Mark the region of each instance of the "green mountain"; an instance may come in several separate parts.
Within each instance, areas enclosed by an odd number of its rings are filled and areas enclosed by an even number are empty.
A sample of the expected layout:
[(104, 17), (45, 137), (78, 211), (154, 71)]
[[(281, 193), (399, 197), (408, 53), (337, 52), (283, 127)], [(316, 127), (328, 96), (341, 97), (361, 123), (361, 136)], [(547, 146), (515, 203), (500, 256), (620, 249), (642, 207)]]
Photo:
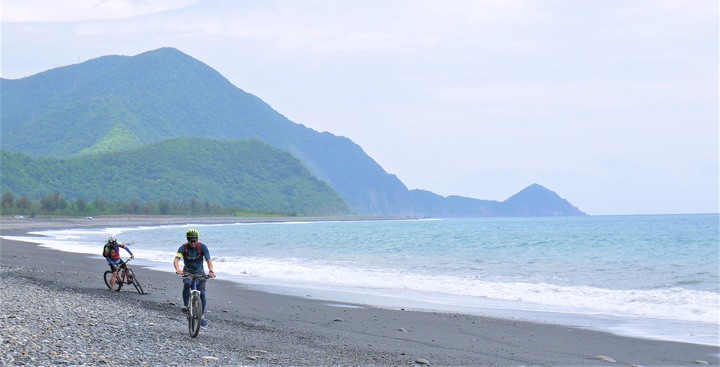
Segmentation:
[[(351, 140), (325, 132), (321, 133), (289, 120), (257, 97), (238, 88), (209, 66), (173, 48), (164, 48), (132, 56), (106, 56), (78, 64), (58, 68), (17, 80), (0, 79), (2, 132), (0, 142), (3, 149), (37, 158), (77, 159), (102, 154), (135, 151), (145, 146), (176, 138), (204, 138), (222, 141), (232, 140), (255, 139), (292, 154), (316, 177), (334, 189), (354, 214), (372, 215), (443, 216), (469, 216), (514, 215), (500, 203), (457, 197), (444, 198), (421, 190), (410, 191), (396, 176), (389, 174)], [(561, 215), (577, 215), (574, 210)], [(7, 175), (3, 163), (3, 180)], [(207, 165), (221, 164), (210, 160)], [(535, 213), (543, 212), (542, 208), (536, 208)]]
[(38, 197), (57, 191), (67, 197), (93, 200), (98, 197), (112, 201), (136, 200), (140, 202), (154, 202), (165, 200), (177, 202), (195, 200), (257, 211), (288, 213), (307, 215), (336, 215), (348, 213), (348, 208), (342, 200), (331, 188), (311, 174), (298, 160), (287, 153), (255, 140), (233, 141), (219, 141), (203, 139), (177, 138), (122, 152), (79, 156), (67, 159), (33, 158), (26, 155), (2, 150), (2, 165), (3, 179), (0, 183), (1, 192), (11, 191), (19, 196)]
[(409, 207), (406, 187), (395, 177), (388, 174), (349, 139), (315, 131), (289, 120), (258, 98), (234, 86), (215, 70), (175, 49), (164, 48), (131, 57), (108, 56), (75, 65), (58, 68), (18, 80), (2, 80), (2, 135), (0, 139), (3, 149), (39, 157), (67, 157), (137, 148), (147, 144), (180, 137), (201, 137), (224, 140), (253, 138), (294, 154), (316, 176), (326, 182), (338, 192), (354, 212), (365, 214), (384, 214), (396, 212), (399, 207)]

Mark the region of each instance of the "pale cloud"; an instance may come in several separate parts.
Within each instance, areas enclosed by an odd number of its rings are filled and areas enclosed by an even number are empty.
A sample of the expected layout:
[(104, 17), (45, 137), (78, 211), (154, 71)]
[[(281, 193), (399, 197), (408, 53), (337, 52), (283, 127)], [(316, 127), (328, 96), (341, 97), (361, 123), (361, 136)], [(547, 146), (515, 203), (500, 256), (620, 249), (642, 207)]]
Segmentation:
[(198, 0), (154, 0), (150, 1), (130, 0), (65, 0), (61, 1), (51, 0), (3, 0), (2, 7), (2, 22), (67, 22), (88, 21), (109, 20), (136, 17), (184, 8), (198, 2)]
[(205, 34), (264, 42), (269, 42), (286, 49), (298, 49), (324, 53), (355, 51), (384, 51), (402, 49), (422, 49), (436, 46), (454, 39), (469, 37), (500, 24), (511, 25), (531, 20), (531, 9), (519, 1), (397, 1), (390, 3), (383, 1), (275, 1), (256, 6), (263, 2), (251, 2), (254, 6), (241, 2), (230, 4), (222, 3), (230, 8), (221, 13), (192, 8), (192, 17), (181, 15), (174, 20), (180, 30), (199, 30)]
[[(718, 211), (718, 0), (322, 0), (163, 0), (159, 1), (3, 0), (2, 77), (18, 77), (108, 54), (133, 55), (164, 46), (176, 47), (214, 68), (239, 87), (258, 96), (292, 120), (312, 128), (345, 136), (360, 144), (369, 155), (409, 187), (427, 189), (442, 194), (503, 200), (534, 181), (543, 184), (592, 214), (696, 212)], [(671, 206), (655, 199), (670, 191), (676, 203)]]
[(685, 22), (706, 21), (709, 19), (717, 19), (718, 15), (718, 6), (717, 1), (711, 0), (694, 0), (690, 1), (684, 0), (638, 0), (636, 1), (628, 2), (619, 12), (626, 14), (631, 17), (651, 17), (656, 20), (659, 18), (665, 19), (669, 17)]

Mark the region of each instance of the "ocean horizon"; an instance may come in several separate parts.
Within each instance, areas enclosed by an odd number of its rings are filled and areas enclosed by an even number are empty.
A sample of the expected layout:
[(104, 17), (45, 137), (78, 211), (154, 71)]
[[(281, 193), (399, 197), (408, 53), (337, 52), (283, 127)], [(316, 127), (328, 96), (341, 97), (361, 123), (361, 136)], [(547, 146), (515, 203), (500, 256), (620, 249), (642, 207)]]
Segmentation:
[(637, 337), (720, 346), (718, 337), (720, 300), (719, 268), (720, 258), (720, 214), (698, 214), (694, 215), (642, 215), (520, 218), (487, 218), (329, 221), (295, 221), (266, 223), (188, 224), (141, 227), (82, 228), (31, 232), (42, 237), (12, 237), (60, 250), (95, 255), (101, 262), (100, 250), (108, 235), (116, 235), (121, 242), (129, 243), (138, 264), (162, 271), (173, 272), (172, 259), (178, 247), (183, 243), (185, 229), (192, 227), (200, 230), (200, 240), (209, 247), (218, 277), (263, 291), (385, 308), (462, 313), (579, 327)]

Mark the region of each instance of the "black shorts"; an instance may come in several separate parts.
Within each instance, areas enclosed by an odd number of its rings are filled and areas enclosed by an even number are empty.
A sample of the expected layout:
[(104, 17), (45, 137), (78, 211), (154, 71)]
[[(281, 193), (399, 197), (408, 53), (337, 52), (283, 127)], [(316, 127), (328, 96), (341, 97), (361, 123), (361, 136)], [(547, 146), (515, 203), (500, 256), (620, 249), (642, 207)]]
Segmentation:
[[(206, 279), (196, 279), (196, 289), (202, 292), (205, 291)], [(184, 287), (191, 288), (191, 282), (193, 282), (189, 279), (183, 279)]]
[[(119, 261), (119, 262), (115, 264), (116, 265), (121, 267), (124, 263), (124, 261), (120, 260)], [(110, 265), (109, 264), (110, 269), (112, 272), (116, 272), (115, 267), (114, 269), (114, 265)]]

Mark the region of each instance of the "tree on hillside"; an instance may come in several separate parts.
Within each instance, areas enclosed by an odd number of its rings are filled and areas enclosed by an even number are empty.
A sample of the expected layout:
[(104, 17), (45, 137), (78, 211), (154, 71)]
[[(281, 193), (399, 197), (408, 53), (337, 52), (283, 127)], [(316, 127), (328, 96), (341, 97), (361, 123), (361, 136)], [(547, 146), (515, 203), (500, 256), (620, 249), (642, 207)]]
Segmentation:
[(85, 213), (87, 208), (84, 198), (80, 197), (81, 198), (77, 198), (76, 203), (77, 208), (80, 213)]
[(13, 209), (15, 209), (15, 203), (14, 194), (8, 191), (4, 193), (0, 202), (0, 206), (4, 212), (9, 211)]
[(27, 196), (23, 196), (17, 200), (15, 204), (17, 208), (21, 210), (24, 214), (30, 211), (32, 204), (30, 200)]
[(94, 203), (97, 210), (101, 211), (102, 212), (106, 210), (107, 201), (105, 199), (101, 198), (96, 198)]
[(49, 212), (53, 212), (59, 209), (67, 209), (67, 203), (64, 198), (60, 195), (60, 193), (56, 191), (53, 194), (41, 197), (40, 204), (42, 209)]

